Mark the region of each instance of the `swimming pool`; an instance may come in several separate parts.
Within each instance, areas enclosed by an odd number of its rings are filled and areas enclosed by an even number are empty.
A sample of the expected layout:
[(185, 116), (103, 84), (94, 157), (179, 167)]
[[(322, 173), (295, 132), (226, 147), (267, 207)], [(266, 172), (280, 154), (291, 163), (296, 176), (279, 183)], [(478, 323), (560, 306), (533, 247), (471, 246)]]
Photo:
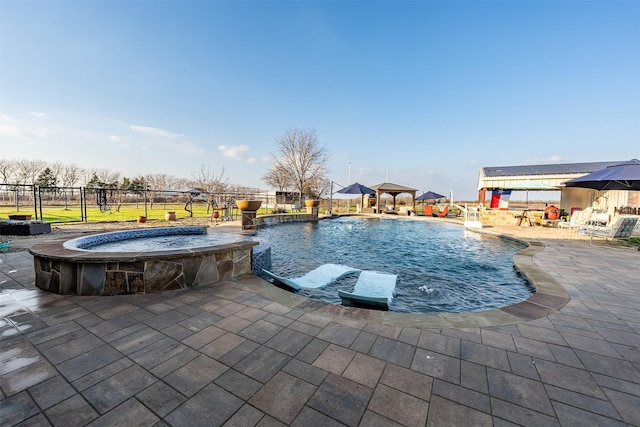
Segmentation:
[[(273, 272), (284, 277), (297, 277), (325, 263), (345, 264), (359, 269), (383, 271), (398, 275), (395, 297), (390, 306), (390, 311), (420, 313), (469, 312), (494, 309), (514, 304), (527, 299), (533, 294), (533, 288), (513, 267), (513, 256), (525, 246), (519, 243), (471, 232), (456, 224), (434, 221), (417, 221), (406, 219), (372, 219), (344, 217), (310, 223), (290, 223), (258, 230), (258, 237), (271, 243)], [(350, 292), (355, 282), (355, 277), (347, 276), (330, 286), (305, 292), (308, 297), (339, 305), (338, 289)]]

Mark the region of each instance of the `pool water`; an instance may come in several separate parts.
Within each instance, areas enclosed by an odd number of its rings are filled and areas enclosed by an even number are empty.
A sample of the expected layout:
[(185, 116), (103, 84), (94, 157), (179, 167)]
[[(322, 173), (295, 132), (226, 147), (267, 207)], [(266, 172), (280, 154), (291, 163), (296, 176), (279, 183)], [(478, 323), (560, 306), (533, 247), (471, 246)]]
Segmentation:
[(105, 242), (101, 242), (95, 245), (87, 245), (82, 248), (94, 252), (140, 252), (164, 250), (176, 250), (234, 243), (242, 241), (251, 240), (250, 237), (228, 233), (212, 233), (208, 234), (166, 235), (139, 238), (135, 238)]
[[(394, 219), (368, 219), (345, 217), (309, 223), (288, 223), (258, 230), (258, 237), (271, 243), (273, 272), (284, 277), (298, 277), (325, 263), (343, 264), (365, 270), (374, 270), (397, 274), (396, 294), (390, 306), (390, 311), (420, 313), (469, 312), (493, 309), (514, 304), (527, 299), (533, 294), (533, 288), (513, 267), (513, 257), (525, 245), (468, 231), (458, 225), (443, 222)], [(337, 290), (352, 291), (358, 274), (352, 274), (324, 288), (303, 291), (308, 297), (335, 304), (341, 304)]]

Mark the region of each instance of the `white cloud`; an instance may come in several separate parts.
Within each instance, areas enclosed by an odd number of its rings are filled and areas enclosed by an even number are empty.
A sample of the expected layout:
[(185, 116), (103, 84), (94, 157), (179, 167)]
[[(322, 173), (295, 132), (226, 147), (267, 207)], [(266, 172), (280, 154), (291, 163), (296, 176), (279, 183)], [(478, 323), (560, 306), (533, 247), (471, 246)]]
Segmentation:
[(164, 138), (173, 140), (185, 138), (185, 135), (175, 133), (162, 129), (151, 127), (146, 126), (130, 125), (129, 128), (134, 131), (148, 136)]
[(231, 146), (221, 145), (217, 149), (222, 153), (223, 157), (230, 158), (236, 160), (245, 161), (247, 158), (249, 147), (246, 145)]
[(247, 158), (246, 161), (247, 164), (255, 164), (257, 161), (257, 159), (253, 157), (249, 157), (251, 158)]
[(9, 137), (20, 138), (24, 138), (32, 136), (42, 139), (47, 138), (48, 130), (45, 128), (30, 128), (26, 129), (18, 126), (10, 125), (2, 125), (0, 128), (0, 134)]
[(182, 141), (174, 145), (178, 148), (178, 149), (184, 152), (191, 153), (199, 153), (204, 151), (200, 148), (200, 147), (193, 143), (188, 141)]
[(116, 142), (120, 141), (120, 138), (118, 136), (114, 135), (110, 135), (109, 137), (110, 141)]
[(268, 163), (272, 162), (272, 157), (269, 155), (264, 155), (260, 160), (260, 162), (264, 163)]
[(50, 116), (46, 113), (42, 112), (30, 112), (31, 115), (36, 118), (41, 119), (47, 118)]
[(10, 136), (15, 137), (21, 137), (23, 136), (21, 130), (18, 126), (5, 125), (1, 125), (3, 126), (0, 126), (0, 135)]
[(42, 139), (47, 137), (48, 133), (48, 129), (45, 127), (40, 127), (39, 124), (13, 118), (3, 113), (2, 112), (0, 119), (5, 123), (0, 126), (0, 135), (17, 138), (23, 138), (36, 137)]

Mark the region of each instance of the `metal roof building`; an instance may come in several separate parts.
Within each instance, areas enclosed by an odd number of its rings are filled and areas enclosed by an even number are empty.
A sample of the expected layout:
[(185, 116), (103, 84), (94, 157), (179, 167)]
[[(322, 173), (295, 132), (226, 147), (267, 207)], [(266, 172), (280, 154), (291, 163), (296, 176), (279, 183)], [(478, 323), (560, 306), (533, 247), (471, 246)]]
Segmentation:
[[(615, 208), (631, 205), (637, 205), (637, 196), (631, 195), (629, 191), (597, 191), (585, 188), (570, 188), (564, 186), (564, 182), (624, 162), (622, 161), (603, 161), (599, 162), (529, 165), (515, 166), (485, 167), (480, 169), (478, 181), (478, 203), (486, 203), (487, 192), (494, 190), (504, 190), (516, 187), (514, 184), (532, 180), (531, 188), (527, 188), (532, 191), (541, 190), (535, 184), (540, 183), (555, 187), (560, 191), (560, 208), (568, 211), (573, 207), (585, 208), (593, 205), (596, 200), (601, 199), (599, 209), (613, 215)], [(525, 189), (518, 186), (519, 191)]]
[(623, 162), (621, 161), (609, 161), (605, 162), (571, 163), (513, 166), (485, 167), (480, 169), (478, 181), (478, 191), (507, 188), (518, 181), (530, 180), (557, 187), (561, 187), (563, 182)]

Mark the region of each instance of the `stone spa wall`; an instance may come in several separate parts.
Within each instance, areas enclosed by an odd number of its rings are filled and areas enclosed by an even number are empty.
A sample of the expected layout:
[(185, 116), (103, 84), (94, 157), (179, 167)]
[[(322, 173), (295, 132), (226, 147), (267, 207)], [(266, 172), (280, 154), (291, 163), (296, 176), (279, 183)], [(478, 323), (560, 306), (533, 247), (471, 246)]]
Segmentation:
[[(127, 239), (172, 234), (206, 234), (206, 227), (169, 227), (100, 234), (81, 238), (87, 240), (76, 248), (65, 247), (64, 241), (52, 241), (34, 245), (29, 251), (33, 254), (37, 288), (60, 294), (85, 295), (110, 295), (134, 293), (149, 293), (211, 284), (243, 275), (252, 272), (252, 264), (257, 264), (255, 268), (270, 268), (271, 254), (269, 245), (250, 240), (205, 247), (133, 253), (129, 252), (93, 252), (81, 249), (82, 244), (95, 244), (90, 240), (111, 241), (115, 239)], [(259, 251), (252, 250), (259, 245)], [(257, 259), (252, 263), (252, 257)]]

